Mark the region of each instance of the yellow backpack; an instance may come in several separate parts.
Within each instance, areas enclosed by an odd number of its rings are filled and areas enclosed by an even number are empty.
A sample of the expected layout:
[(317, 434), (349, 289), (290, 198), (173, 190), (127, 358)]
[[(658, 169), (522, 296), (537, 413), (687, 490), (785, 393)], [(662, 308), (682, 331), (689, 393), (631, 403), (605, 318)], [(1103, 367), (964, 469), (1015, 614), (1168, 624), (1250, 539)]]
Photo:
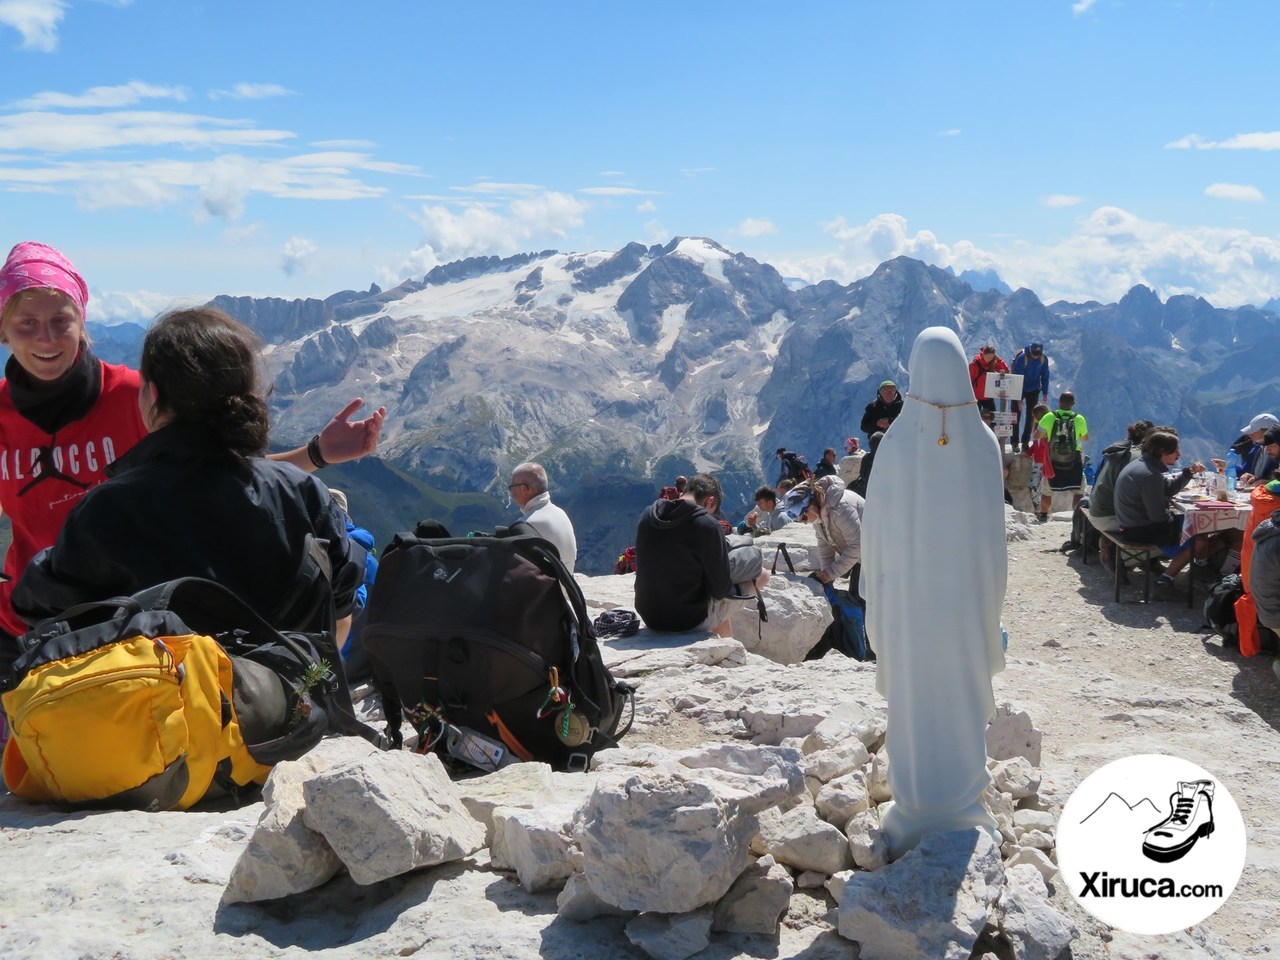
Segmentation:
[[(350, 696), (305, 634), (281, 634), (219, 584), (186, 577), (127, 598), (80, 606), (38, 626), (20, 640), (25, 652), (16, 663), (2, 699), (12, 729), (3, 756), (4, 784), (16, 795), (35, 801), (156, 810), (186, 809), (207, 796), (234, 795), (264, 781), (274, 763), (303, 755), (332, 726), (344, 726), (332, 699)], [(195, 630), (173, 611), (174, 606), (200, 611)], [(237, 625), (211, 637), (210, 619)], [(366, 727), (347, 731), (377, 739), (377, 733)]]

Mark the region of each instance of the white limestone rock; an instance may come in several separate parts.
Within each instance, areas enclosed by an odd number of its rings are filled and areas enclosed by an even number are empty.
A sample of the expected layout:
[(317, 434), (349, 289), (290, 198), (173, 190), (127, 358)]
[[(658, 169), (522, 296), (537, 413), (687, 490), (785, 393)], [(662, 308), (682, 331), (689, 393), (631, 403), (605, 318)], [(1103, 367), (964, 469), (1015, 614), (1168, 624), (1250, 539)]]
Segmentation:
[(304, 783), (306, 825), (324, 836), (358, 884), (370, 884), (422, 867), (461, 859), (484, 847), (485, 827), (468, 813), (437, 756), (391, 752), (351, 761), (322, 772)]
[(752, 599), (735, 606), (731, 618), (731, 630), (733, 637), (741, 642), (747, 650), (781, 664), (801, 662), (812, 647), (818, 643), (831, 619), (831, 605), (816, 587), (816, 582), (779, 573), (770, 578), (763, 592), (768, 621), (759, 620), (756, 602)]
[(574, 833), (583, 854), (583, 874), (592, 892), (604, 901), (624, 909), (665, 913), (685, 913), (722, 898), (749, 861), (749, 844), (760, 828), (755, 814), (738, 803), (722, 799), (711, 784), (696, 782), (666, 772), (633, 775), (620, 783), (601, 782), (575, 820)]
[(804, 776), (812, 794), (816, 795), (821, 786), (836, 778), (841, 777), (863, 767), (870, 759), (869, 753), (860, 740), (851, 737), (832, 747), (812, 752), (805, 757), (803, 764)]
[(803, 793), (804, 785), (800, 754), (795, 750), (782, 747), (762, 747), (737, 744), (715, 744), (679, 755), (676, 765), (677, 775), (711, 784), (721, 799), (735, 803), (743, 810), (757, 812), (780, 804)]
[(865, 774), (859, 769), (840, 777), (822, 786), (814, 800), (818, 816), (842, 831), (852, 817), (870, 808), (869, 794)]
[(798, 889), (812, 889), (824, 886), (829, 878), (825, 873), (810, 870), (799, 873), (795, 878), (795, 887)]
[(791, 524), (756, 540), (756, 545), (761, 548), (766, 569), (771, 569), (777, 556), (777, 574), (789, 573), (785, 559), (777, 555), (780, 543), (786, 545), (788, 555), (797, 574), (804, 575), (816, 569), (817, 559), (816, 536), (811, 528), (800, 525)]
[(999, 928), (1012, 945), (1015, 960), (1054, 960), (1078, 935), (1078, 930), (1072, 923), (1048, 903), (1048, 891), (1041, 873), (1029, 863), (1006, 869), (1006, 885), (999, 902), (1000, 910)]
[(843, 870), (831, 875), (825, 883), (825, 887), (838, 905), (841, 901), (844, 888), (857, 872), (851, 869), (849, 870)]
[(888, 782), (889, 759), (887, 751), (881, 750), (873, 755), (869, 773), (867, 779), (869, 796), (873, 804), (880, 804), (892, 800), (892, 793)]
[(760, 814), (760, 833), (752, 842), (752, 851), (761, 854), (770, 854), (780, 863), (800, 871), (814, 870), (829, 875), (851, 867), (853, 862), (846, 837), (838, 828), (819, 818), (814, 810), (805, 804), (783, 813), (772, 809)]
[(1013, 817), (1014, 833), (1019, 837), (1031, 830), (1037, 830), (1046, 834), (1052, 834), (1056, 826), (1056, 819), (1051, 812), (1028, 809), (1015, 810)]
[(883, 737), (886, 727), (886, 718), (884, 712), (870, 709), (855, 703), (842, 703), (833, 710), (814, 727), (805, 739), (803, 750), (806, 755), (835, 747), (851, 737), (856, 737), (869, 751), (873, 750)]
[(573, 836), (573, 820), (580, 804), (571, 802), (564, 804), (550, 803), (531, 808), (498, 808), (493, 813), (493, 842), (491, 848), (491, 862), (496, 869), (513, 869), (525, 889), (531, 892), (559, 888), (572, 875), (581, 869), (581, 853)]
[(674, 915), (645, 913), (632, 920), (626, 925), (625, 932), (630, 942), (657, 960), (685, 960), (709, 946), (712, 913), (709, 909)]
[(741, 666), (746, 660), (746, 648), (738, 640), (699, 633), (695, 635), (657, 633), (646, 628), (631, 637), (605, 640), (601, 643), (602, 656), (615, 678), (644, 677), (658, 670), (671, 669), (683, 669), (696, 665), (731, 667)]
[(532, 808), (549, 802), (553, 795), (552, 769), (548, 764), (534, 762), (515, 763), (497, 771), (456, 782), (457, 791), (463, 804), (471, 815), (486, 828), (485, 845), (491, 846), (493, 841), (493, 812), (497, 807), (520, 808)]
[(858, 867), (870, 871), (878, 870), (889, 863), (889, 852), (888, 843), (882, 832), (878, 818), (874, 812), (866, 809), (850, 818), (845, 829), (854, 863)]
[(1051, 851), (1055, 845), (1053, 836), (1038, 829), (1028, 829), (1019, 834), (1016, 839), (1017, 845), (1023, 848), (1032, 848), (1044, 851)]
[(1005, 760), (1017, 756), (1025, 757), (1033, 766), (1038, 767), (1041, 761), (1042, 733), (1034, 727), (1030, 715), (1026, 712), (1017, 710), (1008, 704), (1000, 704), (986, 730), (987, 755), (996, 760)]
[(788, 738), (808, 735), (826, 717), (823, 709), (815, 705), (812, 709), (805, 709), (795, 703), (773, 698), (744, 706), (738, 712), (738, 716), (751, 737), (752, 743), (764, 745), (775, 745)]
[(274, 767), (263, 788), (264, 811), (250, 838), (233, 867), (223, 895), (223, 903), (251, 902), (275, 899), (312, 889), (328, 881), (342, 869), (342, 862), (322, 835), (306, 826), (302, 818), (305, 805), (303, 783), (316, 774), (337, 764), (370, 756), (379, 753), (376, 747), (358, 737), (335, 737), (323, 740), (299, 760), (282, 762)]
[(575, 922), (585, 922), (601, 916), (629, 916), (633, 911), (622, 910), (603, 901), (592, 893), (581, 873), (574, 873), (567, 880), (557, 897), (557, 915), (563, 919)]
[(839, 935), (858, 942), (863, 960), (968, 960), (1003, 888), (1003, 868), (995, 842), (985, 830), (973, 829), (925, 835), (917, 846), (895, 862), (873, 873), (856, 873), (843, 888), (838, 913)]
[(996, 763), (991, 770), (992, 781), (996, 789), (1017, 801), (1036, 794), (1040, 786), (1041, 775), (1024, 756), (1016, 756)]
[(1046, 883), (1053, 883), (1058, 873), (1058, 868), (1042, 850), (1031, 848), (1017, 847), (1011, 856), (1006, 859), (1006, 871), (1015, 866), (1028, 865), (1033, 866), (1040, 874)]
[(746, 868), (714, 908), (712, 926), (713, 930), (737, 933), (757, 933), (771, 935), (776, 933), (780, 919), (787, 909), (795, 884), (788, 870), (767, 855)]

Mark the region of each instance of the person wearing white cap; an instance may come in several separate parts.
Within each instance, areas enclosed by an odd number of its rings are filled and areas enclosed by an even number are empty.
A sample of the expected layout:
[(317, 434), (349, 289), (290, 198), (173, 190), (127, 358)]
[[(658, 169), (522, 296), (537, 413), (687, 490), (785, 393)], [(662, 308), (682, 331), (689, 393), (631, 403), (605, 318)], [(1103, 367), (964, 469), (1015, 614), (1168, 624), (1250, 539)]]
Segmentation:
[[(910, 383), (906, 405), (881, 442), (863, 517), (860, 544), (867, 633), (877, 655), (876, 686), (888, 701), (886, 741), (893, 803), (881, 820), (892, 856), (898, 857), (928, 832), (981, 827), (999, 836), (979, 797), (990, 781), (986, 765), (985, 729), (995, 707), (991, 677), (1004, 668), (1000, 621), (1008, 574), (1000, 444), (979, 416), (960, 340), (948, 327), (929, 327), (918, 336), (909, 359)], [(947, 477), (947, 496), (936, 495), (939, 477)]]
[(1242, 436), (1230, 446), (1240, 456), (1238, 476), (1242, 478), (1247, 474), (1251, 477), (1258, 475), (1259, 460), (1264, 456), (1263, 438), (1267, 431), (1280, 426), (1280, 419), (1270, 413), (1265, 412), (1256, 415), (1241, 430)]

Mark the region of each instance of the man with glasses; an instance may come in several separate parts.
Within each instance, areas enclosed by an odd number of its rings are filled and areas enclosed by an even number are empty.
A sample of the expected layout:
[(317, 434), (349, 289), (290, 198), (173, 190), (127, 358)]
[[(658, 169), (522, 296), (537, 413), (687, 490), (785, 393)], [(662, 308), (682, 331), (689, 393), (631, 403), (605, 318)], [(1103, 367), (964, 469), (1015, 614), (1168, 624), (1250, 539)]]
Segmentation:
[(546, 471), (539, 463), (525, 462), (514, 468), (509, 487), (512, 500), (520, 507), (524, 520), (532, 526), (540, 536), (555, 546), (567, 570), (572, 574), (575, 566), (577, 550), (576, 537), (572, 524), (564, 510), (551, 502)]
[(1117, 478), (1114, 491), (1115, 513), (1123, 539), (1129, 542), (1157, 546), (1171, 559), (1167, 568), (1156, 580), (1156, 588), (1167, 588), (1173, 583), (1173, 577), (1191, 560), (1193, 544), (1201, 554), (1208, 554), (1208, 540), (1193, 539), (1184, 546), (1179, 546), (1182, 534), (1182, 518), (1169, 509), (1169, 500), (1187, 486), (1193, 475), (1205, 472), (1205, 464), (1196, 461), (1173, 477), (1166, 475), (1173, 471), (1180, 457), (1179, 438), (1170, 432), (1154, 431), (1142, 442), (1142, 457), (1124, 467)]

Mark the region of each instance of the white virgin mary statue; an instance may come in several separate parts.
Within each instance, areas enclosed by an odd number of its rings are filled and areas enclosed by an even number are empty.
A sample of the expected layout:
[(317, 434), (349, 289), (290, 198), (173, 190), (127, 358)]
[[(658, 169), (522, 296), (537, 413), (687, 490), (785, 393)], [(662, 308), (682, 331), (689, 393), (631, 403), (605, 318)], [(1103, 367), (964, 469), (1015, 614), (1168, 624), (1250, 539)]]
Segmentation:
[(924, 834), (980, 826), (995, 833), (997, 827), (979, 799), (987, 782), (985, 729), (994, 711), (992, 676), (1004, 668), (1000, 618), (1008, 578), (1001, 449), (995, 435), (980, 419), (961, 342), (949, 327), (930, 327), (919, 335), (911, 352), (908, 390), (902, 412), (881, 441), (869, 487), (862, 531), (862, 592), (867, 602), (866, 630), (877, 655), (877, 688), (888, 700), (886, 743), (893, 800), (881, 823), (894, 859), (914, 847)]

